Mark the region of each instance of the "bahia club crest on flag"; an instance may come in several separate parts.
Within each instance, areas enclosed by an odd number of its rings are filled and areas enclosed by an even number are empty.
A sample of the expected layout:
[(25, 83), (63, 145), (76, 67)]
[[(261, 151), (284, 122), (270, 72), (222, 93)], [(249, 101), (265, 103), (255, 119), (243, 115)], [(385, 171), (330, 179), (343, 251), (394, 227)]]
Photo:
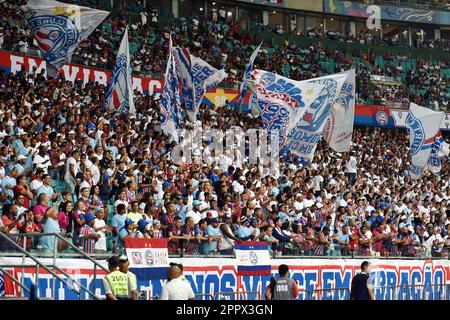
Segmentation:
[(442, 163), (442, 158), (450, 156), (449, 155), (449, 144), (444, 141), (441, 131), (439, 130), (437, 134), (434, 142), (432, 146), (432, 150), (428, 161), (428, 170), (429, 170), (433, 173), (438, 173), (441, 171)]
[(47, 63), (47, 71), (50, 76), (55, 77), (57, 73), (65, 63), (69, 62), (74, 51), (82, 41), (88, 37), (93, 31), (109, 14), (109, 12), (60, 2), (52, 0), (28, 0), (27, 5), (21, 8), (25, 13), (27, 25), (30, 28)]
[(106, 99), (105, 103), (108, 109), (113, 110), (117, 110), (117, 112), (132, 115), (130, 116), (135, 116), (135, 108), (133, 99), (132, 76), (132, 71), (130, 63), (129, 45), (128, 38), (128, 29), (126, 29), (123, 36), (116, 60), (115, 65), (106, 94)]
[(168, 246), (167, 239), (130, 238), (125, 238), (124, 240), (127, 256), (130, 263), (130, 271), (134, 273), (138, 278), (143, 280), (150, 279), (165, 279), (167, 276), (167, 272), (169, 265)]
[(410, 174), (412, 178), (417, 179), (421, 176), (428, 163), (432, 150), (433, 145), (441, 123), (444, 116), (444, 112), (437, 112), (427, 108), (411, 103), (409, 112), (406, 118), (406, 126), (409, 132), (411, 163)]
[(332, 149), (338, 152), (346, 152), (350, 151), (354, 120), (355, 100), (355, 70), (353, 69), (348, 72), (347, 77), (337, 98), (334, 102), (328, 119), (325, 128), (324, 139)]
[(267, 242), (244, 242), (235, 245), (235, 251), (237, 263), (237, 269), (238, 275), (244, 275), (242, 276), (253, 275), (271, 275), (271, 266), (270, 255), (268, 250), (268, 246)]

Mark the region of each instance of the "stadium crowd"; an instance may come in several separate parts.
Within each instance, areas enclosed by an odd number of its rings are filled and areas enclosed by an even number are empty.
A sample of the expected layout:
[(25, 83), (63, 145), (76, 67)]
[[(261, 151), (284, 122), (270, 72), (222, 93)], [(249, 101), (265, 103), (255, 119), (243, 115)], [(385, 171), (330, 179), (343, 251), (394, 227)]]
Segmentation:
[[(356, 35), (342, 35), (337, 32), (325, 31), (320, 26), (310, 26), (304, 35), (318, 40), (313, 44), (303, 47), (286, 42), (284, 46), (279, 46), (270, 39), (265, 41), (264, 46), (256, 61), (256, 66), (265, 70), (273, 71), (296, 80), (301, 80), (354, 68), (357, 70), (357, 94), (359, 103), (377, 103), (401, 106), (413, 102), (436, 109), (447, 110), (450, 99), (450, 68), (448, 60), (428, 61), (421, 59), (411, 59), (402, 54), (380, 56), (376, 57), (374, 51), (368, 54), (356, 51), (350, 53), (338, 48), (323, 48), (321, 40), (326, 38), (331, 40), (373, 44), (385, 44), (390, 45), (405, 42), (389, 39), (379, 39), (369, 33), (361, 32)], [(147, 17), (147, 12), (142, 11), (139, 19), (130, 22), (130, 17), (123, 10), (116, 16), (107, 18), (76, 50), (73, 57), (73, 62), (112, 70), (121, 38), (128, 21), (133, 70), (138, 74), (161, 78), (164, 71), (167, 54), (167, 38), (171, 32), (176, 44), (183, 44), (189, 47), (191, 53), (202, 58), (213, 66), (229, 70), (229, 76), (223, 85), (237, 90), (246, 63), (254, 48), (260, 41), (257, 34), (254, 36), (240, 29), (238, 21), (200, 16), (182, 17), (170, 26), (161, 26), (157, 22), (159, 18)], [(31, 49), (38, 50), (37, 44), (30, 31), (25, 27), (23, 14), (19, 6), (27, 1), (13, 1), (0, 1), (0, 48), (27, 53)], [(371, 89), (370, 79), (374, 75), (394, 77), (400, 85), (383, 85), (377, 90)], [(277, 30), (275, 26), (262, 27), (261, 31)], [(448, 48), (443, 45), (432, 44), (427, 47)], [(425, 65), (429, 68), (418, 68)], [(433, 86), (436, 82), (439, 87)]]
[[(170, 155), (175, 143), (159, 129), (159, 99), (135, 91), (136, 118), (104, 111), (105, 87), (94, 83), (70, 82), (62, 78), (48, 80), (34, 68), (30, 73), (24, 70), (15, 74), (0, 71), (0, 176), (2, 212), (0, 230), (11, 235), (19, 233), (60, 233), (88, 253), (123, 252), (125, 237), (168, 238), (170, 252), (182, 254), (232, 254), (235, 243), (252, 240), (267, 241), (269, 250), (275, 255), (316, 255), (413, 256), (430, 255), (436, 257), (447, 256), (450, 246), (450, 207), (449, 162), (445, 158), (440, 174), (426, 173), (419, 181), (409, 178), (409, 141), (405, 131), (355, 127), (351, 153), (337, 154), (323, 142), (319, 144), (314, 160), (308, 165), (295, 156), (282, 153), (280, 177), (265, 175), (255, 166), (217, 155), (212, 165), (174, 163)], [(322, 48), (319, 42), (306, 49), (292, 45), (265, 48), (254, 64), (262, 69), (276, 72), (300, 80), (357, 67), (357, 93), (361, 100), (375, 95), (369, 87), (370, 74), (376, 66), (375, 57), (369, 56), (366, 64), (338, 49)], [(231, 75), (226, 81), (237, 87), (249, 56), (258, 40), (239, 32), (236, 24), (181, 20), (180, 27), (173, 32), (176, 43), (188, 45), (191, 53), (218, 67), (225, 67)], [(168, 29), (140, 23), (131, 29), (131, 40), (139, 44), (133, 54), (134, 71), (161, 73), (166, 64)], [(449, 89), (449, 78), (441, 75), (440, 69), (448, 66), (447, 60), (436, 64), (422, 60), (417, 61), (417, 73), (400, 69), (404, 56), (385, 57), (391, 67), (378, 67), (376, 72), (390, 76), (408, 72), (407, 83), (415, 85), (440, 105), (450, 97), (450, 91), (428, 90), (430, 86), (439, 85)], [(110, 67), (127, 20), (122, 16), (105, 22), (76, 52), (92, 65)], [(262, 127), (260, 118), (251, 114), (241, 113), (227, 104), (221, 108), (201, 107), (196, 125), (224, 130), (237, 126), (244, 130)], [(0, 14), (0, 44), (22, 43), (31, 48), (33, 42), (28, 30), (14, 29), (12, 20), (24, 18), (2, 0)], [(53, 253), (56, 239), (48, 236), (36, 241), (18, 239), (20, 245)], [(401, 93), (400, 98), (423, 103), (424, 96)], [(380, 99), (387, 93), (389, 99), (397, 97), (397, 93), (384, 89), (377, 93)], [(68, 249), (64, 241), (58, 241), (58, 250)], [(335, 61), (332, 67), (323, 66), (323, 60)], [(2, 242), (0, 250), (12, 250)], [(204, 141), (202, 152), (208, 146)]]
[[(322, 142), (317, 149), (315, 159), (307, 166), (302, 160), (283, 152), (280, 178), (264, 175), (254, 166), (218, 155), (212, 165), (200, 165), (173, 163), (170, 152), (175, 144), (161, 132), (159, 125), (159, 100), (135, 91), (136, 117), (131, 118), (102, 110), (105, 88), (93, 83), (72, 83), (63, 79), (47, 80), (35, 70), (29, 73), (25, 71), (7, 75), (0, 71), (0, 88), (3, 99), (0, 103), (0, 170), (2, 213), (0, 230), (9, 234), (41, 232), (62, 234), (89, 253), (123, 249), (123, 239), (130, 237), (169, 238), (169, 252), (187, 254), (231, 254), (236, 241), (265, 240), (274, 254), (335, 255), (391, 255), (414, 256), (426, 252), (434, 256), (446, 255), (450, 247), (448, 203), (450, 196), (449, 163), (445, 160), (440, 174), (426, 174), (419, 180), (413, 181), (409, 176), (409, 141), (405, 131), (355, 128), (351, 154), (336, 154)], [(261, 127), (260, 118), (226, 106), (215, 110), (202, 105), (196, 125), (224, 130), (237, 126), (244, 130)], [(45, 252), (52, 251), (56, 241), (51, 237), (43, 237), (39, 244)], [(31, 248), (37, 244), (29, 240), (25, 245)], [(57, 248), (65, 250), (64, 241)], [(109, 244), (107, 238), (116, 239)], [(208, 146), (204, 141), (202, 151)]]

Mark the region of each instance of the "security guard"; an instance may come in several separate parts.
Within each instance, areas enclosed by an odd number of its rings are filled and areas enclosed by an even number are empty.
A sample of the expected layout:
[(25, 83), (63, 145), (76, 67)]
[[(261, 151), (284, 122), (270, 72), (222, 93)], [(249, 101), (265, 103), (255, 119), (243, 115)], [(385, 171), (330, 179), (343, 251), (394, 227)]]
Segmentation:
[(131, 293), (131, 298), (134, 300), (138, 300), (137, 282), (137, 278), (135, 274), (129, 271), (129, 261), (126, 255), (121, 255), (119, 258), (119, 268), (120, 272), (121, 272), (127, 275), (127, 276), (130, 280), (130, 285), (129, 289)]
[(296, 280), (289, 278), (289, 268), (286, 264), (281, 264), (278, 269), (280, 277), (277, 279), (271, 279), (271, 284), (267, 288), (265, 296), (269, 300), (292, 300), (296, 299), (299, 293), (299, 289)]
[(102, 280), (105, 293), (107, 300), (129, 300), (131, 296), (130, 284), (131, 280), (128, 276), (119, 270), (119, 260), (117, 256), (113, 256), (108, 259), (108, 265), (110, 273), (106, 276)]
[(353, 300), (374, 300), (374, 295), (371, 287), (370, 280), (370, 264), (367, 260), (361, 263), (361, 273), (358, 274), (353, 278), (351, 286), (350, 299)]

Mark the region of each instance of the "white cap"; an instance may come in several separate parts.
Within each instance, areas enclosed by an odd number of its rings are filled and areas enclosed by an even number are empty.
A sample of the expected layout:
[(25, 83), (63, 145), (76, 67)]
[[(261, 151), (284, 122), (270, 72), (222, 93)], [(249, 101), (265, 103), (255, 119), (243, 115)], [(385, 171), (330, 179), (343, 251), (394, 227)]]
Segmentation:
[(27, 159), (27, 157), (23, 155), (19, 155), (17, 159), (20, 160)]

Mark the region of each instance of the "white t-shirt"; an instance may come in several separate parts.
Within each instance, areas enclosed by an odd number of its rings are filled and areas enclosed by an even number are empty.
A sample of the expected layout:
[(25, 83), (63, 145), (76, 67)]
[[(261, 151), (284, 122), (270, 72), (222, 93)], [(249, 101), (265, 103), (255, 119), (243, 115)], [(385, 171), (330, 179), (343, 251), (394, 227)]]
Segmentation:
[(348, 159), (346, 166), (348, 174), (349, 173), (357, 173), (357, 161), (355, 157), (353, 156), (351, 156), (349, 160)]
[[(95, 244), (95, 250), (102, 250), (107, 251), (107, 247), (105, 230), (98, 230), (100, 231), (95, 232), (101, 236)], [(94, 227), (95, 229), (103, 227), (106, 225), (104, 220), (96, 218), (95, 220)]]
[(71, 174), (70, 171), (70, 165), (73, 164), (74, 166), (74, 171), (75, 177), (77, 174), (79, 169), (76, 159), (72, 157), (71, 157), (66, 160), (65, 174), (65, 180), (74, 179)]
[(315, 200), (313, 199), (304, 199), (303, 202), (303, 206), (304, 208), (308, 208), (312, 206), (315, 202)]
[(170, 281), (163, 286), (160, 300), (183, 300), (194, 299), (195, 295), (192, 288), (190, 284), (187, 280), (184, 280), (180, 277)]
[(194, 222), (194, 224), (199, 224), (197, 223), (201, 220), (202, 216), (201, 213), (193, 210), (189, 210), (186, 215), (186, 219), (188, 217), (192, 217), (192, 218)]
[(323, 183), (324, 179), (321, 175), (317, 175), (313, 177), (314, 185), (314, 190), (316, 191), (320, 191), (321, 187), (321, 185), (319, 184)]
[(50, 159), (48, 155), (46, 155), (43, 157), (38, 154), (36, 154), (33, 160), (33, 165), (36, 165), (36, 168), (41, 169), (43, 169), (45, 174), (49, 173), (48, 172), (48, 168), (51, 164)]
[(93, 184), (96, 185), (97, 185), (100, 179), (100, 173), (99, 169), (96, 165), (92, 165), (90, 168), (91, 174), (92, 174)]
[(34, 179), (30, 184), (30, 190), (33, 191), (37, 190), (39, 188), (43, 185), (43, 181), (39, 181), (38, 179)]

